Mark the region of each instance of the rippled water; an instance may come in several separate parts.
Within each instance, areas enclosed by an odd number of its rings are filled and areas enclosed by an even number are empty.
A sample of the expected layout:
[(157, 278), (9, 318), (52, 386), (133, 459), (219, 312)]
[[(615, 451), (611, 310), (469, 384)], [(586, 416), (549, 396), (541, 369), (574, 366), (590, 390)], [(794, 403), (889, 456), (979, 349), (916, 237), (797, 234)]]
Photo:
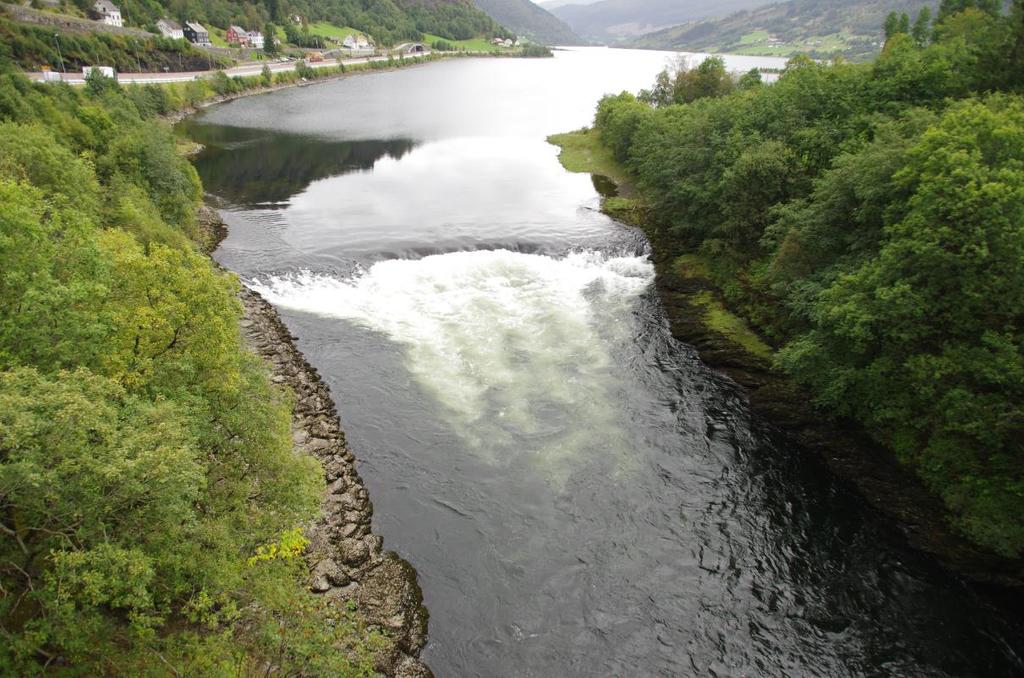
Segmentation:
[[(1016, 622), (902, 544), (900, 537), (811, 457), (786, 444), (765, 422), (750, 419), (741, 391), (705, 368), (689, 348), (672, 341), (651, 283), (653, 272), (642, 235), (601, 215), (591, 179), (563, 172), (545, 135), (586, 125), (600, 94), (648, 86), (670, 54), (584, 48), (544, 60), (460, 60), (284, 91), (218, 106), (185, 126), (207, 148), (196, 162), (208, 190), (225, 200), (230, 234), (216, 256), (279, 307), (302, 348), (330, 384), (375, 504), (375, 528), (418, 568), (431, 618), (426, 659), (439, 676), (565, 676), (1020, 675), (1022, 635)], [(745, 71), (753, 62), (738, 57), (732, 66)]]

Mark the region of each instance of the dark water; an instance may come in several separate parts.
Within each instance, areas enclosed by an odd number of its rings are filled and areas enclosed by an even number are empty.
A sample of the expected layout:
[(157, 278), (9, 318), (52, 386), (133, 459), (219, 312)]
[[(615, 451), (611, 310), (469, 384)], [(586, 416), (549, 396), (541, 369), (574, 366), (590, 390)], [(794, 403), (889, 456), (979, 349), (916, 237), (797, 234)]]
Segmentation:
[(981, 598), (903, 545), (898, 535), (809, 456), (783, 443), (767, 423), (750, 419), (741, 391), (703, 367), (690, 349), (672, 341), (652, 286), (643, 236), (597, 213), (599, 181), (563, 171), (544, 135), (586, 125), (601, 93), (644, 87), (664, 64), (666, 54), (579, 49), (550, 60), (462, 60), (279, 92), (222, 105), (188, 124), (188, 133), (209, 147), (196, 161), (207, 189), (225, 199), (230, 232), (217, 257), (277, 304), (310, 360), (329, 381), (376, 507), (375, 528), (418, 568), (431, 618), (426, 659), (439, 676), (674, 676), (1017, 675), (1023, 672), (1021, 630)]

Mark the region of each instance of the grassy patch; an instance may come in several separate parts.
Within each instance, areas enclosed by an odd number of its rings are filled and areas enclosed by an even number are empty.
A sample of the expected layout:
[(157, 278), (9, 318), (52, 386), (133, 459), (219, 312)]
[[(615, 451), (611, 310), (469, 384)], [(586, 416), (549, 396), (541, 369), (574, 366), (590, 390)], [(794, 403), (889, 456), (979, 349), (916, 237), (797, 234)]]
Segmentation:
[(210, 40), (213, 46), (225, 48), (230, 47), (225, 38), (225, 31), (219, 28), (207, 26)]
[(755, 356), (771, 361), (773, 353), (772, 349), (761, 340), (759, 336), (748, 327), (743, 320), (729, 311), (708, 291), (701, 291), (691, 296), (691, 301), (703, 310), (703, 320), (707, 327), (717, 332)]
[(751, 45), (767, 41), (770, 37), (768, 30), (756, 30), (745, 35), (741, 38), (738, 44), (741, 45)]
[(689, 279), (699, 278), (706, 279), (710, 279), (710, 270), (705, 260), (697, 254), (687, 254), (677, 257), (673, 262), (672, 268), (674, 272), (681, 277)]
[(509, 48), (501, 47), (491, 44), (489, 40), (484, 38), (474, 38), (467, 40), (453, 40), (432, 34), (424, 34), (424, 41), (428, 45), (436, 41), (441, 40), (453, 45), (457, 48), (468, 51), (481, 52), (511, 52), (516, 48)]
[(341, 27), (325, 22), (315, 22), (308, 25), (309, 31), (312, 35), (335, 39), (340, 42), (350, 35), (362, 34), (366, 36), (366, 33), (350, 27), (345, 26)]
[(741, 55), (753, 55), (786, 57), (799, 53), (835, 53), (842, 52), (850, 47), (849, 39), (853, 37), (846, 33), (836, 33), (825, 35), (812, 35), (790, 41), (780, 45), (768, 45), (767, 40), (769, 36), (766, 31), (756, 31), (745, 35), (736, 43), (725, 47), (723, 51)]
[(603, 175), (614, 182), (618, 186), (620, 194), (628, 198), (632, 193), (628, 176), (622, 166), (615, 160), (610, 150), (601, 143), (599, 133), (593, 130), (584, 129), (579, 131), (552, 135), (547, 138), (548, 142), (560, 148), (559, 159), (564, 168), (571, 172), (586, 173)]

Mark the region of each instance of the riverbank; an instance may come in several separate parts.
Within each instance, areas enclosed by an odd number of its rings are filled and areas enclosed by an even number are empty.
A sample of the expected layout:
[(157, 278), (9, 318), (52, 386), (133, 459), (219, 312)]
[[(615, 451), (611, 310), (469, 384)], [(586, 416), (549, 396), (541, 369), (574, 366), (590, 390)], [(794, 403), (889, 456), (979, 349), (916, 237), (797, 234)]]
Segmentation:
[[(272, 382), (293, 392), (292, 427), (293, 453), (317, 458), (323, 469), (326, 486), (319, 517), (304, 530), (309, 543), (305, 556), (309, 569), (309, 589), (343, 608), (353, 609), (371, 629), (378, 631), (385, 640), (373, 648), (374, 670), (384, 675), (399, 678), (429, 678), (433, 674), (418, 657), (427, 640), (427, 612), (414, 568), (394, 552), (383, 550), (383, 538), (372, 532), (373, 505), (355, 466), (356, 460), (347, 444), (329, 388), (295, 345), (295, 340), (271, 304), (243, 285), (237, 294), (244, 310), (239, 329), (248, 348), (265, 362)], [(227, 234), (227, 226), (212, 207), (204, 206), (197, 216), (207, 236), (205, 247), (211, 253)]]
[[(309, 589), (340, 607), (353, 609), (371, 629), (378, 631), (385, 640), (373, 650), (374, 669), (381, 674), (401, 678), (429, 678), (433, 673), (418, 657), (427, 640), (428, 615), (413, 566), (396, 554), (383, 548), (383, 538), (372, 532), (372, 502), (355, 466), (356, 460), (347, 444), (334, 401), (326, 384), (295, 345), (295, 340), (273, 307), (258, 294), (242, 285), (238, 295), (244, 309), (239, 328), (248, 348), (265, 361), (272, 382), (293, 392), (292, 433), (294, 454), (317, 458), (323, 469), (326, 488), (319, 517), (305, 531), (309, 544), (305, 556), (309, 569)], [(172, 124), (212, 105), (247, 96), (344, 77), (381, 68), (340, 71), (316, 80), (284, 83), (214, 96), (163, 118)], [(227, 226), (213, 207), (204, 205), (196, 216), (204, 234), (203, 248), (211, 254), (227, 235)], [(437, 59), (420, 59), (399, 62), (388, 70), (426, 63)], [(191, 147), (186, 151), (189, 156), (202, 148)]]
[(725, 374), (745, 388), (753, 411), (776, 426), (799, 445), (819, 455), (835, 475), (854, 485), (869, 504), (898, 526), (912, 547), (929, 554), (948, 570), (981, 585), (1012, 592), (1014, 599), (1024, 594), (1024, 564), (1018, 559), (1009, 559), (984, 550), (959, 535), (947, 522), (945, 505), (916, 476), (852, 422), (836, 420), (813, 408), (811, 394), (773, 367), (773, 349), (725, 306), (720, 291), (712, 284), (697, 253), (672, 256), (646, 218), (643, 202), (623, 169), (611, 157), (592, 130), (549, 137), (549, 141), (563, 149), (559, 158), (568, 171), (600, 174), (617, 186), (602, 199), (602, 208), (610, 217), (641, 228), (649, 236), (656, 273), (656, 285), (674, 338), (694, 347), (705, 364)]

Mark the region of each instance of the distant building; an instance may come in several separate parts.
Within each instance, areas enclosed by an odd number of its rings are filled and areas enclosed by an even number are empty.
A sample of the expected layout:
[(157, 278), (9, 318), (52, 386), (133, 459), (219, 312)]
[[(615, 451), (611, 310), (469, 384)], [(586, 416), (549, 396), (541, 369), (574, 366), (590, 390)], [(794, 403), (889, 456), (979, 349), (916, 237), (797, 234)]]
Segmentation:
[(176, 22), (170, 19), (165, 18), (158, 21), (156, 25), (160, 33), (165, 37), (172, 39), (184, 39), (184, 33), (182, 27)]
[(249, 42), (249, 33), (244, 29), (236, 25), (230, 25), (225, 34), (225, 39), (227, 43), (242, 46), (247, 46)]
[(83, 75), (87, 78), (94, 74), (100, 75), (100, 76), (116, 80), (116, 72), (113, 67), (105, 66), (86, 66), (82, 68)]
[(253, 31), (248, 34), (248, 37), (250, 46), (256, 49), (263, 50), (265, 45), (265, 40), (263, 34), (259, 31)]
[(99, 15), (101, 21), (106, 24), (118, 27), (123, 27), (123, 22), (121, 13), (118, 7), (108, 0), (96, 0), (93, 6), (93, 10)]
[(364, 50), (369, 49), (373, 46), (364, 35), (358, 34), (348, 34), (342, 43), (343, 47), (354, 50)]
[(203, 46), (212, 46), (210, 39), (208, 30), (200, 24), (195, 22), (186, 22), (183, 28), (184, 37), (191, 43)]

